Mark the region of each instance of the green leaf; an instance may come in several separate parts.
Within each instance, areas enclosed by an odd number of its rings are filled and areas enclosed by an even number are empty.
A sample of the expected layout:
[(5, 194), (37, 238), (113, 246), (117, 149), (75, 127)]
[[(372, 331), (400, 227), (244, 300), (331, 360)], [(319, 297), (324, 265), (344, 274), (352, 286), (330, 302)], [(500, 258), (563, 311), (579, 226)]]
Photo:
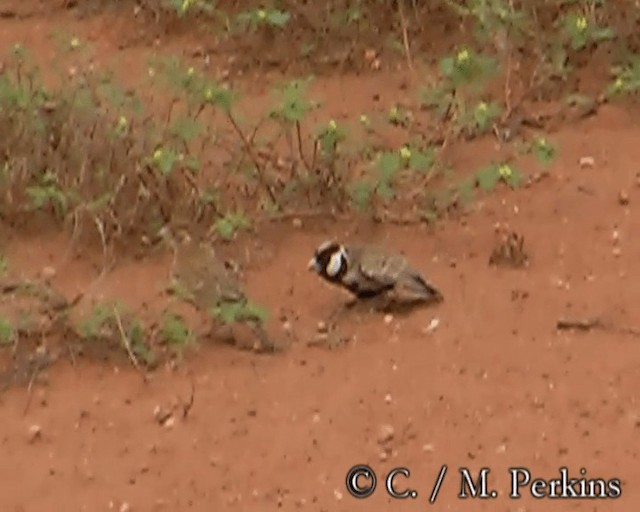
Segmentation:
[(244, 305), (244, 307), (241, 313), (245, 319), (251, 319), (256, 320), (260, 322), (266, 322), (269, 317), (268, 311), (265, 307), (250, 301), (247, 301)]
[(440, 70), (443, 75), (448, 78), (452, 77), (454, 75), (456, 67), (455, 65), (455, 61), (454, 57), (447, 56), (441, 59), (440, 62)]
[(0, 317), (0, 345), (7, 345), (12, 343), (14, 339), (15, 330), (12, 324), (6, 319)]
[(523, 181), (521, 173), (516, 169), (512, 169), (512, 173), (508, 176), (502, 178), (504, 182), (508, 184), (510, 187), (515, 188), (519, 187)]
[(386, 201), (392, 200), (396, 196), (391, 186), (386, 182), (380, 182), (376, 189), (376, 194), (381, 198)]
[(484, 168), (479, 171), (476, 175), (477, 182), (480, 188), (486, 191), (490, 191), (494, 188), (500, 179), (497, 166), (493, 165)]
[(546, 139), (542, 137), (537, 137), (534, 142), (533, 147), (534, 154), (539, 163), (543, 165), (547, 165), (552, 162), (556, 155), (556, 151), (554, 146)]
[(276, 10), (271, 10), (267, 12), (267, 20), (270, 24), (279, 28), (283, 28), (286, 25), (290, 18), (290, 14), (288, 12)]
[(372, 197), (374, 192), (375, 188), (374, 184), (369, 181), (365, 180), (358, 180), (352, 185), (351, 190), (351, 196), (354, 201), (360, 210), (363, 210), (370, 206)]
[(400, 168), (402, 163), (401, 160), (401, 156), (396, 152), (384, 152), (379, 158), (377, 163), (378, 177), (381, 182), (388, 182), (397, 172)]
[(462, 203), (468, 203), (473, 200), (475, 183), (474, 179), (467, 179), (463, 181), (458, 185), (458, 195)]
[(410, 168), (419, 172), (424, 173), (430, 170), (433, 166), (435, 162), (435, 156), (432, 150), (426, 152), (416, 151), (412, 151), (409, 163)]
[(222, 238), (226, 240), (231, 240), (236, 230), (234, 225), (230, 219), (226, 217), (223, 217), (215, 221), (215, 227), (217, 231)]

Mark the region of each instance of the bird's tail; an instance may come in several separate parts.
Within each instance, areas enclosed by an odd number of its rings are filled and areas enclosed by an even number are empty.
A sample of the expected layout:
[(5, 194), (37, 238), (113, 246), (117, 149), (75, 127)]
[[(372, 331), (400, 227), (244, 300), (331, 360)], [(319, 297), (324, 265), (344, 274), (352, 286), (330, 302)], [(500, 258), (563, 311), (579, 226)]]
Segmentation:
[(437, 288), (426, 281), (423, 277), (416, 273), (411, 281), (411, 290), (424, 301), (440, 303), (444, 301), (444, 296)]

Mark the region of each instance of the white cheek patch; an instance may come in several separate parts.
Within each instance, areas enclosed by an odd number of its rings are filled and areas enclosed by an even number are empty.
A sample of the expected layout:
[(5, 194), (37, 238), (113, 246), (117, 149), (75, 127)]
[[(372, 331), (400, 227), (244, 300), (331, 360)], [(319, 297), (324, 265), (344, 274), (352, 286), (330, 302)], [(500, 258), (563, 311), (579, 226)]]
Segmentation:
[(343, 253), (340, 251), (333, 254), (330, 259), (326, 267), (326, 271), (327, 275), (331, 277), (335, 277), (340, 271), (343, 264)]

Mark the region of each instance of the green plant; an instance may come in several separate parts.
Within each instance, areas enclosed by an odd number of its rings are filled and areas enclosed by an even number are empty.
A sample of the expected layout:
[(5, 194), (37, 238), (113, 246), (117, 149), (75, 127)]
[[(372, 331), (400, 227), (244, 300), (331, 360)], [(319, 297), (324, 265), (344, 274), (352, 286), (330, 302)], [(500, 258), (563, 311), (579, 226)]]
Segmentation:
[(251, 228), (251, 222), (243, 211), (237, 211), (235, 212), (229, 212), (216, 220), (214, 226), (218, 234), (223, 240), (228, 241), (233, 239), (238, 230), (245, 230)]
[(564, 35), (573, 50), (581, 50), (590, 44), (612, 39), (615, 37), (615, 33), (611, 27), (601, 27), (595, 21), (590, 19), (582, 13), (571, 12), (565, 16), (563, 25)]
[(8, 260), (6, 256), (2, 254), (0, 254), (0, 277), (1, 277), (7, 273), (9, 267), (8, 262)]
[(265, 322), (268, 318), (268, 312), (266, 308), (248, 300), (240, 301), (225, 301), (211, 307), (209, 313), (212, 318), (220, 321), (224, 324), (231, 324), (237, 322), (242, 322), (251, 321), (259, 323)]
[(12, 324), (8, 319), (0, 317), (0, 346), (13, 344), (15, 337), (16, 333), (15, 329)]
[(193, 341), (193, 335), (185, 321), (181, 316), (174, 313), (169, 313), (163, 317), (161, 328), (161, 334), (162, 340), (171, 350), (180, 352), (190, 343)]
[(506, 163), (500, 163), (498, 164), (490, 164), (480, 169), (476, 174), (476, 182), (480, 188), (486, 191), (492, 191), (499, 182), (504, 182), (513, 188), (518, 187), (521, 183), (522, 178), (518, 169)]
[(215, 8), (215, 4), (213, 0), (163, 0), (164, 5), (175, 12), (179, 18), (185, 17), (188, 14), (193, 14), (204, 13), (209, 14), (213, 12)]
[(290, 18), (290, 13), (276, 9), (267, 9), (262, 8), (258, 9), (241, 12), (237, 17), (237, 24), (244, 29), (254, 30), (263, 27), (282, 29), (286, 26)]
[(455, 55), (444, 57), (440, 62), (440, 70), (441, 78), (440, 82), (424, 91), (422, 97), (423, 106), (433, 111), (440, 118), (451, 120), (454, 134), (472, 136), (484, 133), (491, 127), (493, 122), (501, 112), (500, 106), (494, 102), (487, 102), (481, 99), (488, 80), (494, 76), (497, 70), (497, 62), (495, 58), (474, 51), (468, 48), (460, 48)]
[(614, 79), (606, 89), (605, 93), (609, 98), (628, 94), (632, 94), (640, 90), (640, 57), (634, 55), (630, 55), (623, 64), (614, 66), (613, 65), (612, 72)]
[(532, 144), (532, 149), (533, 153), (540, 164), (546, 166), (548, 165), (555, 159), (557, 151), (555, 146), (545, 137), (536, 137)]

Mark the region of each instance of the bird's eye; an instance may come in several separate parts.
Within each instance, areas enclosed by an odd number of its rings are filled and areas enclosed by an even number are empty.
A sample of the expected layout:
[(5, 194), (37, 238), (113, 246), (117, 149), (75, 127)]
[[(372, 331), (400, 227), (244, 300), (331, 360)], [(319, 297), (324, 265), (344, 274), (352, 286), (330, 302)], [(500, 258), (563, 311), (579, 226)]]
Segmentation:
[(326, 272), (328, 276), (333, 277), (337, 275), (340, 271), (343, 264), (342, 253), (338, 252), (332, 255), (326, 267)]

